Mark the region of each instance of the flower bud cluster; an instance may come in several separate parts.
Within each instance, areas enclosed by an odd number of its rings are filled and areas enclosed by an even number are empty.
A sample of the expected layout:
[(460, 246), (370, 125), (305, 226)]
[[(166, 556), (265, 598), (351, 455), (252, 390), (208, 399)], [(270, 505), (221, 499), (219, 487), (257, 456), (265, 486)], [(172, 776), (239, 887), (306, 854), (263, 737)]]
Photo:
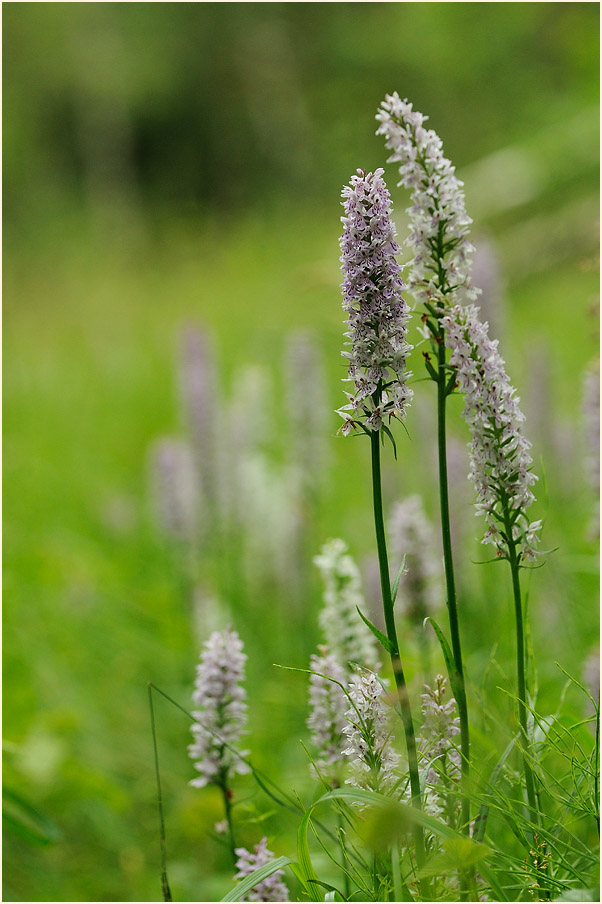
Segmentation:
[(381, 123), (376, 133), (385, 136), (387, 148), (393, 151), (387, 162), (399, 163), (400, 185), (412, 190), (412, 206), (408, 209), (412, 230), (407, 241), (412, 250), (413, 257), (408, 278), (409, 290), (419, 302), (427, 302), (443, 310), (456, 303), (475, 299), (478, 293), (472, 285), (470, 255), (474, 249), (467, 237), (472, 220), (466, 213), (463, 184), (455, 174), (455, 168), (443, 154), (442, 141), (435, 132), (424, 127), (427, 117), (412, 108), (412, 104), (395, 93), (386, 96), (376, 117)]
[[(283, 880), (284, 870), (276, 870), (271, 876), (260, 882), (240, 900), (262, 902), (282, 902), (289, 901), (289, 891)], [(264, 837), (254, 849), (253, 853), (242, 847), (234, 849), (237, 857), (236, 867), (238, 871), (235, 875), (235, 879), (242, 879), (261, 867), (266, 865), (274, 859), (274, 854), (267, 847), (267, 838)]]
[(238, 756), (233, 749), (238, 742), (246, 724), (246, 693), (242, 685), (246, 656), (243, 652), (243, 644), (236, 632), (229, 628), (221, 632), (214, 632), (206, 643), (197, 671), (193, 701), (198, 709), (192, 713), (197, 721), (190, 727), (195, 739), (188, 749), (196, 770), (201, 774), (189, 783), (197, 788), (210, 784), (226, 784), (229, 772), (245, 773), (250, 770), (242, 758), (248, 751), (241, 751)]
[(347, 381), (355, 385), (354, 393), (346, 393), (349, 403), (338, 411), (345, 421), (341, 431), (345, 436), (360, 423), (371, 431), (377, 431), (393, 417), (402, 419), (413, 394), (407, 385), (406, 359), (411, 349), (406, 340), (409, 311), (400, 291), (404, 288), (400, 267), (395, 256), (400, 251), (395, 239), (395, 229), (390, 217), (390, 196), (382, 177), (384, 170), (378, 169), (373, 173), (364, 174), (360, 169), (343, 191), (345, 215), (342, 219), (344, 231), (340, 241), (343, 282), (343, 308), (348, 316), (346, 336), (351, 350), (342, 354), (349, 360)]
[(511, 544), (523, 561), (533, 561), (536, 557), (535, 547), (542, 521), (529, 522), (525, 512), (535, 499), (530, 487), (538, 480), (531, 472), (530, 442), (522, 435), (522, 425), (525, 419), (498, 350), (498, 342), (489, 338), (487, 324), (478, 320), (479, 309), (473, 305), (462, 307), (457, 304), (441, 322), (446, 332), (445, 343), (451, 350), (450, 364), (456, 368), (458, 387), (466, 395), (463, 416), (470, 428), (472, 437), (470, 445), (471, 461), (469, 477), (474, 482), (477, 496), (477, 513), (484, 514), (488, 527), (482, 542), (494, 544), (502, 555), (507, 555)]
[(375, 673), (367, 669), (357, 669), (349, 685), (349, 695), (353, 705), (346, 711), (347, 723), (342, 731), (348, 743), (341, 753), (351, 759), (352, 772), (347, 782), (357, 787), (384, 793), (390, 792), (398, 783), (396, 772), (400, 759), (399, 754), (392, 748), (391, 739), (390, 711), (386, 707), (383, 686)]

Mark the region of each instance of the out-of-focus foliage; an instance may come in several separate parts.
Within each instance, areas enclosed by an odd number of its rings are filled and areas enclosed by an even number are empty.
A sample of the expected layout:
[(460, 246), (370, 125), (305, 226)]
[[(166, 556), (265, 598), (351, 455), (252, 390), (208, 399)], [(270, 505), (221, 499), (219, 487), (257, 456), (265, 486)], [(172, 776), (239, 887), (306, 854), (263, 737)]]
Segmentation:
[(4, 5), (4, 141), (5, 215), (22, 223), (50, 208), (57, 214), (67, 198), (87, 201), (108, 193), (127, 203), (176, 205), (185, 210), (240, 208), (268, 198), (322, 198), (361, 163), (367, 168), (376, 166), (378, 148), (365, 121), (386, 91), (397, 90), (428, 113), (446, 139), (447, 154), (460, 166), (551, 127), (566, 131), (567, 143), (580, 141), (569, 125), (579, 110), (597, 103), (597, 7), (589, 3), (471, 4), (142, 3), (16, 4)]
[[(326, 379), (327, 485), (313, 515), (300, 593), (265, 581), (260, 592), (236, 584), (227, 568), (220, 572), (223, 611), (243, 633), (249, 661), (250, 746), (260, 767), (310, 797), (309, 772), (298, 738), (306, 738), (306, 678), (272, 668), (274, 662), (305, 668), (319, 636), (320, 587), (311, 559), (328, 537), (343, 536), (358, 562), (373, 555), (368, 466), (363, 441), (334, 439), (344, 371), (337, 243), (340, 188), (358, 166), (374, 169), (385, 161), (373, 114), (386, 91), (397, 90), (428, 115), (464, 180), (477, 248), (484, 232), (499, 266), (495, 319), (504, 356), (527, 413), (526, 433), (533, 441), (545, 545), (560, 548), (529, 582), (529, 609), (543, 712), (553, 712), (563, 680), (554, 659), (578, 676), (595, 640), (597, 620), (597, 544), (588, 531), (594, 505), (587, 475), (581, 401), (583, 373), (597, 351), (598, 6), (591, 3), (91, 3), (4, 3), (4, 464), (5, 780), (19, 807), (7, 822), (4, 900), (156, 900), (160, 895), (156, 807), (145, 682), (151, 680), (188, 705), (203, 625), (192, 626), (176, 565), (152, 528), (147, 483), (148, 449), (158, 436), (182, 432), (176, 395), (175, 346), (182, 325), (195, 322), (215, 335), (220, 392), (250, 420), (258, 415), (253, 386), (269, 387), (258, 451), (282, 475), (290, 418), (282, 359), (290, 330), (310, 326), (323, 354)], [(511, 707), (498, 687), (511, 685), (513, 641), (509, 593), (495, 569), (470, 565), (483, 556), (472, 511), (459, 406), (452, 424), (457, 464), (452, 490), (470, 704), (496, 714), (481, 730), (503, 751)], [(219, 898), (232, 884), (227, 851), (208, 834), (223, 815), (219, 796), (189, 788), (188, 726), (183, 715), (157, 703), (171, 885), (179, 899)], [(426, 384), (417, 382), (406, 435), (397, 436), (400, 461), (385, 464), (385, 505), (419, 491), (432, 521), (437, 513), (433, 399)], [(242, 843), (252, 846), (264, 833), (278, 839), (277, 855), (292, 853), (296, 821), (278, 812), (242, 778), (235, 807)], [(420, 692), (420, 648), (408, 633), (408, 673), (414, 695)], [(390, 166), (386, 171), (402, 239), (406, 201)], [(25, 820), (48, 843), (36, 846), (13, 826)], [(581, 719), (579, 699), (568, 694), (569, 714)], [(420, 349), (411, 365), (420, 377)]]

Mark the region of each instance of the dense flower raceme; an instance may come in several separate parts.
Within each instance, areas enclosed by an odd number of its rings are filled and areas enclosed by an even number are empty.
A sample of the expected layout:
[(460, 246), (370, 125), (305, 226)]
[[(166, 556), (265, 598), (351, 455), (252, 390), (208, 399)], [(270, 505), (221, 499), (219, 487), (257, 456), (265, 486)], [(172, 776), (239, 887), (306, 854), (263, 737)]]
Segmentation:
[(446, 690), (446, 679), (440, 675), (436, 675), (434, 688), (426, 684), (422, 696), (422, 712), (424, 720), (418, 739), (418, 746), (421, 760), (426, 766), (426, 776), (425, 807), (432, 815), (442, 816), (449, 804), (450, 783), (454, 784), (458, 782), (460, 777), (460, 753), (456, 745), (455, 738), (460, 735), (460, 725), (455, 698), (444, 702)]
[(249, 751), (240, 751), (238, 756), (234, 750), (246, 725), (246, 693), (242, 685), (246, 656), (243, 652), (243, 645), (236, 631), (228, 628), (221, 632), (214, 632), (206, 643), (197, 672), (193, 701), (197, 708), (192, 714), (198, 721), (190, 727), (195, 739), (188, 749), (199, 776), (189, 783), (197, 788), (212, 783), (220, 785), (226, 784), (229, 772), (245, 773), (250, 770), (242, 758)]
[(399, 754), (392, 748), (390, 710), (384, 701), (385, 691), (377, 675), (368, 669), (357, 669), (349, 685), (349, 695), (353, 705), (349, 707), (346, 714), (347, 720), (343, 733), (347, 740), (347, 745), (341, 753), (351, 759), (352, 773), (347, 782), (357, 787), (386, 793), (392, 791), (399, 781), (396, 771), (400, 760)]
[(440, 606), (443, 595), (441, 584), (441, 563), (437, 551), (435, 533), (424, 512), (421, 498), (417, 494), (395, 503), (389, 521), (389, 530), (392, 554), (398, 558), (397, 567), (404, 561), (404, 570), (399, 581), (398, 599), (406, 616), (410, 619), (421, 624), (426, 616), (433, 613)]
[[(259, 883), (241, 900), (263, 902), (280, 902), (289, 901), (289, 891), (283, 880), (284, 870), (276, 870), (271, 876)], [(264, 837), (254, 849), (252, 853), (242, 847), (235, 850), (237, 857), (236, 867), (238, 871), (235, 875), (235, 879), (242, 879), (261, 867), (266, 865), (274, 859), (274, 855), (267, 847), (267, 838)]]
[(358, 616), (357, 608), (363, 609), (364, 605), (359, 569), (347, 551), (347, 546), (342, 539), (332, 539), (325, 543), (319, 555), (314, 558), (314, 562), (320, 571), (324, 582), (324, 607), (320, 614), (320, 624), (331, 652), (339, 664), (346, 670), (350, 661), (363, 666), (377, 667), (377, 655), (373, 635)]
[(343, 308), (348, 315), (346, 336), (351, 350), (342, 352), (349, 362), (347, 381), (354, 384), (354, 394), (346, 393), (350, 402), (338, 411), (345, 421), (340, 431), (346, 435), (360, 423), (370, 430), (377, 431), (393, 417), (402, 418), (413, 394), (406, 384), (411, 375), (406, 369), (406, 358), (411, 349), (406, 340), (409, 310), (400, 292), (404, 286), (396, 256), (400, 249), (395, 240), (395, 229), (390, 217), (390, 197), (382, 176), (384, 170), (378, 169), (373, 173), (364, 174), (360, 169), (343, 191), (345, 215), (342, 219), (344, 231), (340, 241), (343, 282)]
[(506, 373), (503, 360), (499, 354), (497, 340), (489, 339), (487, 325), (478, 320), (479, 309), (472, 305), (465, 307), (457, 306), (441, 321), (446, 333), (445, 343), (451, 350), (450, 364), (456, 368), (459, 388), (465, 395), (464, 418), (470, 427), (472, 438), (470, 445), (471, 461), (469, 476), (475, 484), (477, 499), (477, 513), (483, 513), (489, 526), (482, 542), (494, 544), (503, 555), (507, 555), (512, 542), (523, 561), (535, 560), (541, 520), (529, 523), (525, 513), (535, 498), (531, 489), (537, 478), (531, 472), (532, 459), (529, 453), (530, 443), (522, 434), (523, 415), (519, 407), (519, 401)]
[(325, 646), (319, 646), (319, 654), (311, 655), (310, 668), (312, 672), (310, 677), (309, 698), (310, 713), (306, 721), (311, 733), (312, 742), (319, 752), (315, 760), (316, 765), (324, 777), (337, 778), (338, 769), (331, 767), (340, 765), (343, 742), (343, 730), (347, 724), (346, 715), (349, 704), (345, 689), (348, 679), (347, 673)]
[(412, 206), (407, 210), (413, 227), (407, 242), (414, 252), (408, 278), (409, 290), (419, 302), (427, 302), (444, 310), (456, 303), (474, 300), (478, 293), (471, 283), (471, 254), (474, 249), (468, 239), (471, 220), (466, 213), (463, 184), (455, 175), (455, 169), (444, 155), (441, 140), (435, 132), (424, 127), (427, 117), (412, 109), (412, 105), (395, 93), (386, 96), (377, 115), (380, 125), (376, 133), (385, 136), (386, 147), (393, 152), (387, 162), (399, 163), (400, 185), (412, 191)]

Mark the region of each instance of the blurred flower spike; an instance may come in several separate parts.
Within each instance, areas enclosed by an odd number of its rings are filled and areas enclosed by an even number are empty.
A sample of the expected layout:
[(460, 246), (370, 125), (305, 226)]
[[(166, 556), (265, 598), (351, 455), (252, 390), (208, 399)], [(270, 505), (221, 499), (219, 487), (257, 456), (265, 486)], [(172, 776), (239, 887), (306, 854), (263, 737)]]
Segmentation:
[(197, 672), (193, 701), (197, 708), (193, 715), (197, 721), (190, 727), (195, 739), (188, 749), (196, 770), (201, 774), (189, 783), (197, 788), (213, 783), (226, 789), (230, 772), (245, 773), (250, 771), (243, 758), (249, 752), (234, 750), (246, 725), (246, 692), (242, 686), (246, 656), (243, 652), (243, 644), (236, 632), (228, 628), (221, 632), (214, 632), (206, 643)]
[(373, 174), (359, 170), (342, 192), (345, 216), (341, 218), (344, 228), (340, 243), (341, 250), (343, 309), (348, 315), (346, 335), (350, 349), (341, 353), (349, 361), (347, 382), (354, 383), (354, 393), (346, 393), (349, 403), (337, 411), (345, 421), (340, 431), (345, 435), (359, 427), (366, 432), (378, 431), (393, 418), (403, 419), (413, 394), (406, 384), (411, 375), (406, 369), (406, 360), (411, 348), (406, 340), (409, 309), (401, 294), (405, 285), (401, 277), (401, 268), (395, 256), (400, 250), (395, 240), (395, 228), (390, 217), (390, 196), (382, 176), (384, 171), (378, 168)]

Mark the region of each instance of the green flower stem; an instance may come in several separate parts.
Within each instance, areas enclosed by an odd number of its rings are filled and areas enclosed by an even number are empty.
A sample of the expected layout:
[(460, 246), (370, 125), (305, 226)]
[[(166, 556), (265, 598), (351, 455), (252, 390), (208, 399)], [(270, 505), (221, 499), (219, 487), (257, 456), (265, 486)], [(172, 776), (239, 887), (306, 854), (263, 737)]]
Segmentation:
[[(384, 613), (387, 636), (392, 646), (391, 659), (396, 684), (401, 716), (405, 732), (409, 769), (412, 803), (418, 809), (422, 808), (415, 735), (410, 703), (398, 645), (393, 608), (382, 504), (380, 453), (380, 431), (370, 431), (371, 444), (374, 515)], [(423, 865), (425, 853), (422, 827), (415, 825), (415, 833), (416, 855), (418, 867)]]
[(462, 831), (469, 835), (470, 812), (468, 789), (470, 762), (470, 745), (467, 703), (457, 607), (451, 537), (449, 509), (447, 463), (446, 438), (446, 414), (447, 386), (446, 353), (443, 329), (440, 325), (438, 340), (438, 377), (437, 382), (438, 444), (441, 526), (448, 610), (453, 657), (458, 675), (456, 693), (460, 724), (460, 740), (463, 795), (462, 800)]
[(226, 819), (228, 825), (229, 839), (229, 845), (234, 865), (235, 867), (238, 859), (235, 850), (236, 846), (234, 834), (232, 815), (231, 792), (227, 785), (227, 775), (223, 775), (219, 785), (222, 792)]
[(504, 511), (508, 541), (508, 559), (511, 569), (515, 611), (518, 707), (519, 721), (523, 738), (523, 762), (526, 788), (531, 820), (536, 826), (539, 822), (534, 777), (528, 758), (529, 741), (527, 723), (526, 699), (527, 701), (525, 668), (524, 628), (518, 557), (514, 540), (512, 538), (512, 529), (507, 507)]

